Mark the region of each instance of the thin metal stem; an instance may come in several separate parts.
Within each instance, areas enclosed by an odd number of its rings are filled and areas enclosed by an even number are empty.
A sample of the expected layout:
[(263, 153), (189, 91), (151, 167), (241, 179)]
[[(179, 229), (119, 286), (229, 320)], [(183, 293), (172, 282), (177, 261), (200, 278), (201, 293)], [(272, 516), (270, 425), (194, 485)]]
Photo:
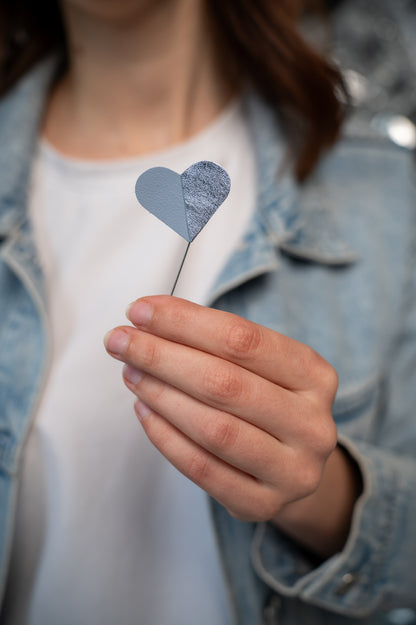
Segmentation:
[(188, 252), (189, 250), (190, 244), (191, 242), (189, 241), (186, 248), (181, 264), (171, 291), (170, 295), (173, 295), (182, 269)]

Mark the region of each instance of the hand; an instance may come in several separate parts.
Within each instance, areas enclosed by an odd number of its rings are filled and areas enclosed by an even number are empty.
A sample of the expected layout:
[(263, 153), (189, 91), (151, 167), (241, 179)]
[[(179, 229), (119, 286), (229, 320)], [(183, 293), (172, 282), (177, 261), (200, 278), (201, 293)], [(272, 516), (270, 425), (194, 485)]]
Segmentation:
[(232, 314), (202, 307), (184, 300), (167, 296), (156, 296), (139, 300), (130, 306), (128, 317), (136, 327), (120, 327), (107, 334), (105, 341), (107, 350), (113, 356), (125, 362), (124, 381), (137, 398), (135, 410), (149, 439), (174, 466), (227, 508), (235, 518), (250, 521), (262, 521), (277, 518), (287, 505), (310, 495), (318, 488), (326, 461), (336, 445), (336, 428), (330, 413), (337, 386), (337, 376), (333, 368), (312, 349), (294, 340)]

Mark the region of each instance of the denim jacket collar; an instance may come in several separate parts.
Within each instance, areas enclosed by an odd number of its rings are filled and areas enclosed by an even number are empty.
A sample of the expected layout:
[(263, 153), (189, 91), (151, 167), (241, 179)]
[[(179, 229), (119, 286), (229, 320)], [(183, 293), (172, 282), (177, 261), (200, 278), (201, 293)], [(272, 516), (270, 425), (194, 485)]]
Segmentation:
[(278, 255), (279, 251), (301, 260), (331, 265), (345, 265), (355, 262), (358, 258), (357, 254), (344, 242), (338, 233), (335, 208), (325, 196), (325, 189), (313, 179), (299, 186), (288, 166), (284, 168), (285, 150), (285, 142), (275, 116), (269, 108), (253, 93), (248, 90), (244, 99), (254, 146), (257, 172), (257, 210), (244, 239), (220, 275), (211, 292), (211, 302), (231, 288), (235, 287), (247, 280), (263, 273), (277, 270), (279, 266)]
[(25, 219), (26, 202), (32, 157), (36, 147), (39, 127), (42, 117), (47, 90), (53, 76), (56, 65), (56, 59), (49, 59), (39, 65), (22, 79), (0, 102), (0, 236), (7, 234)]
[(257, 205), (263, 220), (266, 225), (268, 235), (275, 244), (287, 253), (304, 259), (326, 264), (347, 264), (356, 260), (356, 255), (341, 239), (336, 226), (335, 209), (325, 197), (325, 190), (313, 177), (303, 185), (298, 184), (290, 168), (284, 167), (285, 155), (285, 141), (274, 114), (266, 105), (253, 94), (249, 94), (246, 99), (257, 165), (258, 185)]

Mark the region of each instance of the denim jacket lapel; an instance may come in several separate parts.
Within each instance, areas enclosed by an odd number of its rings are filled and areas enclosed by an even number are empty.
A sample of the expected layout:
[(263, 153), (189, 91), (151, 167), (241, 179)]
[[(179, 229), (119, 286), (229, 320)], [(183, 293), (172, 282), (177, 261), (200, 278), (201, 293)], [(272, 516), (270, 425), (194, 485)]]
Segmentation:
[(42, 117), (48, 87), (56, 67), (56, 59), (51, 58), (41, 63), (23, 79), (16, 86), (0, 103), (0, 231), (1, 255), (13, 270), (22, 277), (38, 306), (43, 309), (44, 295), (43, 279), (38, 260), (27, 212), (27, 199), (29, 191), (31, 167), (38, 137), (38, 132)]
[(335, 208), (325, 195), (325, 190), (313, 177), (303, 185), (298, 184), (288, 167), (284, 168), (285, 154), (285, 142), (276, 119), (270, 109), (261, 102), (255, 94), (248, 92), (245, 97), (246, 110), (255, 152), (257, 179), (257, 205), (255, 214), (243, 240), (224, 268), (213, 288), (210, 297), (211, 303), (229, 290), (261, 274), (278, 270), (280, 253), (305, 261), (333, 265), (345, 265), (355, 262), (358, 258), (357, 254), (344, 242), (338, 232)]
[(16, 85), (0, 102), (0, 235), (6, 235), (20, 222), (26, 218), (26, 201), (31, 168), (48, 87), (51, 81), (56, 63), (56, 59), (49, 59), (39, 65)]

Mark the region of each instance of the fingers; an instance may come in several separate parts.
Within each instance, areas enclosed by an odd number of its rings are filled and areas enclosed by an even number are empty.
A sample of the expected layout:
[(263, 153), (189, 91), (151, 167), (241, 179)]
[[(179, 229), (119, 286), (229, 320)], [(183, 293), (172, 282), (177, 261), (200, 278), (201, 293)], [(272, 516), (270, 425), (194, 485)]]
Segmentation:
[[(177, 469), (225, 506), (233, 516), (242, 520), (263, 521), (272, 519), (288, 504), (315, 492), (321, 478), (324, 462), (317, 453), (305, 453), (299, 448), (293, 448), (282, 444), (266, 434), (229, 415), (210, 410), (149, 376), (145, 375), (135, 385), (126, 380), (130, 388), (139, 396), (147, 399), (146, 405), (140, 400), (136, 401), (135, 408), (147, 436), (158, 449)], [(162, 414), (151, 408), (156, 405)]]
[(149, 333), (210, 353), (241, 366), (285, 388), (296, 390), (307, 390), (319, 382), (320, 387), (325, 383), (335, 394), (336, 384), (336, 377), (331, 367), (311, 348), (285, 336), (232, 314), (203, 307), (181, 299), (167, 296), (155, 296), (135, 301), (128, 309), (128, 317), (133, 324)]
[(312, 424), (310, 419), (300, 419), (304, 404), (302, 398), (239, 366), (207, 353), (127, 327), (115, 331), (107, 342), (107, 348), (114, 356), (114, 341), (120, 334), (119, 358), (136, 369), (142, 370), (164, 383), (181, 391), (190, 397), (209, 407), (235, 415), (285, 442), (289, 442), (305, 434), (308, 427)]
[(336, 444), (336, 429), (330, 412), (337, 383), (336, 375), (331, 366), (307, 346), (231, 314), (209, 309), (172, 297), (158, 296), (136, 301), (127, 314), (136, 327), (119, 327), (108, 334), (104, 342), (110, 354), (126, 363), (125, 382), (138, 398), (136, 409), (148, 437), (173, 465), (208, 492), (239, 518), (250, 520), (270, 519), (288, 503), (312, 493), (318, 486), (326, 460)]
[(147, 416), (141, 419), (143, 427), (149, 439), (170, 462), (182, 473), (228, 509), (231, 514), (241, 520), (252, 521), (261, 521), (271, 519), (280, 506), (278, 494), (251, 476), (226, 463), (197, 444), (176, 428), (168, 421), (153, 411), (147, 412)]
[(198, 445), (230, 465), (256, 478), (264, 483), (276, 486), (285, 476), (286, 460), (290, 450), (277, 439), (252, 424), (243, 421), (235, 416), (205, 405), (199, 401), (149, 375), (144, 375), (138, 382), (135, 373), (128, 367), (124, 368), (124, 379), (126, 384), (146, 405), (138, 404), (142, 415), (146, 415), (146, 406), (156, 412)]

